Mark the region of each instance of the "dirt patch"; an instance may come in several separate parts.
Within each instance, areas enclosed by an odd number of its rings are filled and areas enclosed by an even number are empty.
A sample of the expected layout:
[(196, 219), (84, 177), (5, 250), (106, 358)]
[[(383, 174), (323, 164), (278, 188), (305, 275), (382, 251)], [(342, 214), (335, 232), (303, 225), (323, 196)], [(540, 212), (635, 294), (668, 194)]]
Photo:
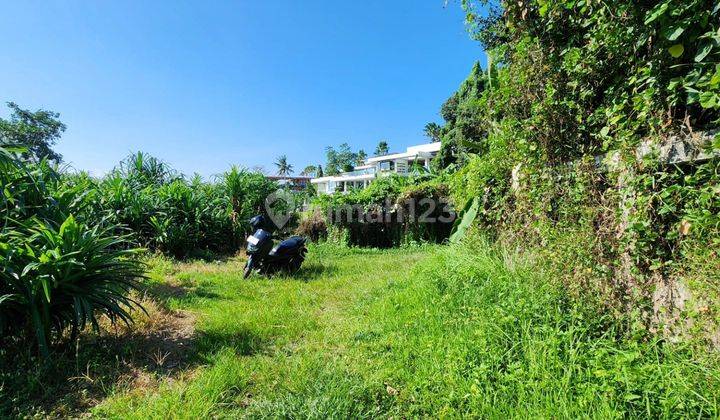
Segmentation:
[(190, 312), (168, 310), (152, 299), (145, 298), (140, 300), (147, 313), (136, 311), (134, 315), (135, 323), (130, 326), (122, 325), (111, 326), (107, 320), (102, 321), (100, 333), (85, 331), (77, 342), (55, 350), (50, 363), (43, 363), (28, 349), (26, 343), (15, 343), (17, 347), (0, 354), (0, 362), (3, 366), (0, 384), (0, 417), (78, 417), (104, 399), (110, 392), (129, 389), (138, 390), (154, 389), (162, 382), (173, 382), (181, 373), (192, 369), (198, 362), (196, 346), (195, 317)]

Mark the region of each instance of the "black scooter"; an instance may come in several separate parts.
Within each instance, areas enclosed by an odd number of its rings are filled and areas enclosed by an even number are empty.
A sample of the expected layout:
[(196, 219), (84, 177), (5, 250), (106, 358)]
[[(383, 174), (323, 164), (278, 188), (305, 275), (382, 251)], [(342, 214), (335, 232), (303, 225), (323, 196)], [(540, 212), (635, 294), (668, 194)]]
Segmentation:
[(305, 238), (298, 236), (293, 236), (285, 240), (274, 246), (272, 231), (272, 227), (261, 214), (250, 219), (251, 227), (255, 233), (247, 238), (247, 250), (248, 258), (244, 270), (244, 278), (248, 278), (254, 269), (263, 274), (270, 274), (282, 270), (289, 272), (296, 272), (301, 266), (305, 258), (307, 251), (305, 244)]

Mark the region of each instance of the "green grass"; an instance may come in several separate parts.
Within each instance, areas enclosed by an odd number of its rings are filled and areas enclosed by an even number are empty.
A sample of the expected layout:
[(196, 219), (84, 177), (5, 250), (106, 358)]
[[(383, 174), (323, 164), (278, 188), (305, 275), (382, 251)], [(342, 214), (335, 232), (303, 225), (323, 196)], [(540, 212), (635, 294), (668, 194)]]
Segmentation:
[(503, 255), (480, 241), (452, 247), (435, 247), (377, 251), (315, 246), (300, 277), (253, 278), (243, 282), (241, 261), (174, 265), (164, 261), (156, 262), (152, 278), (157, 285), (170, 281), (179, 292), (162, 295), (170, 308), (192, 312), (197, 318), (193, 349), (195, 362), (173, 377), (160, 377), (159, 385), (138, 388), (118, 387), (92, 411), (96, 416), (118, 418), (287, 417), (292, 418), (403, 417), (629, 417), (717, 417), (720, 413), (720, 372), (717, 357), (689, 346), (669, 345), (629, 335), (591, 309), (568, 299), (563, 289), (533, 264), (512, 255)]

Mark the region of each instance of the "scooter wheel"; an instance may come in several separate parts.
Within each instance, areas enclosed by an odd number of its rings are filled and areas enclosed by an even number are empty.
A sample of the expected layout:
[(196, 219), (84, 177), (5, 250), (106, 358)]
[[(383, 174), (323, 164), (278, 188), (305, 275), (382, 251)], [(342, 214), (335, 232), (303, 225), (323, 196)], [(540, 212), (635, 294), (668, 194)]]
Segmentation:
[(308, 252), (304, 249), (300, 251), (298, 255), (291, 260), (289, 264), (289, 271), (292, 273), (299, 271), (305, 259), (305, 253)]

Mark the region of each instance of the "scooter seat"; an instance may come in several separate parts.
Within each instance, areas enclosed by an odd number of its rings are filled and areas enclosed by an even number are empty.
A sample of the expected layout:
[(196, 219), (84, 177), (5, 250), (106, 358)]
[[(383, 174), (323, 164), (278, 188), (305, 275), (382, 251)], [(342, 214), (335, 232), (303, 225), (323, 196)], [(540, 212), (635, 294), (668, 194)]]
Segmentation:
[(274, 256), (281, 256), (293, 253), (305, 243), (305, 239), (299, 236), (293, 236), (283, 241), (278, 244), (270, 251), (269, 255)]

